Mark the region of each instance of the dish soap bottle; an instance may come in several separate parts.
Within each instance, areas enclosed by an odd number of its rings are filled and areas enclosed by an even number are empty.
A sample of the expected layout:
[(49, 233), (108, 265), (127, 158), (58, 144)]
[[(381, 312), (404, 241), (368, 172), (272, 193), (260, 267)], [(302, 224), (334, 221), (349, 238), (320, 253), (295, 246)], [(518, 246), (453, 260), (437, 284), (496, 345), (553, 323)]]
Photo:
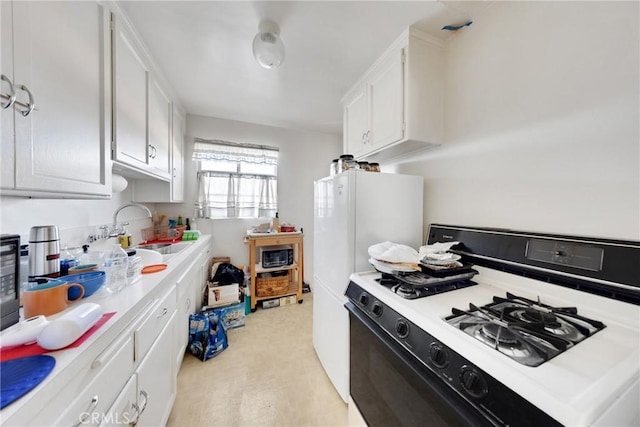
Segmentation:
[(277, 211), (275, 214), (275, 216), (272, 221), (271, 231), (275, 233), (281, 232), (280, 231), (280, 226), (279, 215)]
[(104, 287), (105, 290), (111, 294), (119, 292), (127, 285), (128, 255), (119, 244), (113, 244), (111, 250), (108, 254), (104, 263), (104, 268), (106, 275), (106, 281)]

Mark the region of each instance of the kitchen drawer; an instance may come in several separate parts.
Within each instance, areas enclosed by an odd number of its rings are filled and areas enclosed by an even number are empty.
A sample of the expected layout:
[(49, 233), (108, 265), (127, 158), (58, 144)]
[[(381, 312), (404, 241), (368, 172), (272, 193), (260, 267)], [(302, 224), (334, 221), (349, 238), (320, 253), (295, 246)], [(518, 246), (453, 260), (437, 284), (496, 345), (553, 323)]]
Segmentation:
[(63, 411), (62, 415), (50, 425), (63, 425), (67, 426), (86, 425), (97, 425), (101, 423), (103, 414), (109, 409), (133, 371), (133, 339), (129, 336), (110, 347), (94, 360), (94, 365), (103, 366), (87, 386), (78, 394), (76, 399), (67, 407), (57, 409)]
[(142, 321), (134, 331), (134, 360), (137, 362), (143, 358), (150, 348), (163, 328), (167, 323), (174, 312), (176, 308), (176, 289), (174, 285), (169, 290), (159, 298), (159, 302), (154, 304), (146, 318)]

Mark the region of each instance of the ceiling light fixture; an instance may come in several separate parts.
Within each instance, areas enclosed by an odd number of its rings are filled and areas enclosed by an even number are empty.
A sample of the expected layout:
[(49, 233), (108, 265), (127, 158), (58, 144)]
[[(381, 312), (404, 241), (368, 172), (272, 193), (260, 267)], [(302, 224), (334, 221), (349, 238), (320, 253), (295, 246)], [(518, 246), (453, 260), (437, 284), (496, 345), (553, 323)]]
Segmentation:
[(270, 20), (263, 20), (259, 25), (259, 31), (254, 38), (253, 43), (253, 54), (256, 60), (263, 68), (270, 69), (276, 68), (284, 61), (284, 46), (279, 36), (280, 30), (278, 25), (274, 22)]

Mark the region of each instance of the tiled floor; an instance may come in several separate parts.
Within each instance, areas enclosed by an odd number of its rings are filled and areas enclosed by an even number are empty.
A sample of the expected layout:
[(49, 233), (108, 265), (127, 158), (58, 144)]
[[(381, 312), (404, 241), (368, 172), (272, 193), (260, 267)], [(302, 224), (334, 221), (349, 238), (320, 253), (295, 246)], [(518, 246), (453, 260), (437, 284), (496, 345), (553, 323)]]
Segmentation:
[(246, 326), (228, 331), (229, 347), (216, 357), (204, 362), (187, 353), (178, 376), (178, 391), (176, 400), (167, 426), (296, 426), (347, 426), (347, 406), (338, 395), (323, 370), (313, 348), (312, 341), (312, 294), (308, 293), (304, 295), (304, 303), (257, 311), (246, 317)]

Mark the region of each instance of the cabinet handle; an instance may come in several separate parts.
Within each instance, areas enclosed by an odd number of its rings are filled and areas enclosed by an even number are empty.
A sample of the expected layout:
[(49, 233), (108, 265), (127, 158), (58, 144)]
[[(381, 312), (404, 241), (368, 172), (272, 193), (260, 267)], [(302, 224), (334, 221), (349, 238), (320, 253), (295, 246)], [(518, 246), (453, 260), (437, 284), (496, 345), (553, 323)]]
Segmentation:
[(366, 142), (369, 143), (370, 141), (370, 131), (367, 131), (366, 134)]
[(364, 145), (366, 142), (366, 133), (367, 132), (363, 133), (362, 137), (362, 141)]
[(20, 113), (25, 117), (26, 117), (34, 110), (35, 106), (35, 101), (33, 95), (25, 85), (20, 85), (19, 88), (27, 93), (29, 100), (28, 104), (26, 106), (27, 108), (23, 110), (20, 110)]
[(83, 412), (82, 412), (78, 418), (78, 420), (73, 426), (73, 427), (77, 427), (83, 424), (85, 424), (90, 420), (92, 411), (97, 407), (98, 401), (98, 395), (95, 395), (91, 400), (91, 401), (87, 409)]
[(149, 149), (150, 148), (148, 156), (149, 158), (154, 159), (156, 158), (156, 154), (157, 152), (156, 147), (150, 144), (148, 144)]
[(159, 319), (167, 314), (168, 312), (167, 308), (165, 308), (167, 307), (163, 308), (162, 312), (157, 316), (157, 319)]
[(153, 158), (154, 160), (157, 156), (157, 150), (155, 146), (152, 146), (153, 152)]
[(188, 309), (191, 304), (191, 301), (189, 297), (185, 302), (185, 310), (189, 310)]
[(136, 426), (140, 415), (139, 410), (139, 405), (138, 407), (137, 403), (133, 403), (132, 402), (131, 407), (133, 411), (133, 414), (135, 414), (135, 417), (131, 417), (134, 418), (129, 422), (129, 426), (134, 427)]
[(136, 419), (136, 425), (139, 420), (140, 416), (142, 415), (146, 408), (148, 402), (148, 398), (149, 398), (147, 393), (145, 390), (141, 390), (139, 394), (143, 397), (144, 397), (144, 401), (140, 408), (139, 409), (138, 415)]
[(6, 82), (9, 86), (9, 95), (2, 94), (2, 98), (8, 100), (7, 104), (3, 103), (0, 105), (2, 109), (6, 109), (12, 106), (15, 101), (16, 97), (15, 89), (14, 88), (13, 84), (9, 78), (5, 75), (3, 73), (0, 77), (1, 80)]
[(177, 170), (174, 166), (173, 171), (173, 178), (176, 178), (177, 176)]

